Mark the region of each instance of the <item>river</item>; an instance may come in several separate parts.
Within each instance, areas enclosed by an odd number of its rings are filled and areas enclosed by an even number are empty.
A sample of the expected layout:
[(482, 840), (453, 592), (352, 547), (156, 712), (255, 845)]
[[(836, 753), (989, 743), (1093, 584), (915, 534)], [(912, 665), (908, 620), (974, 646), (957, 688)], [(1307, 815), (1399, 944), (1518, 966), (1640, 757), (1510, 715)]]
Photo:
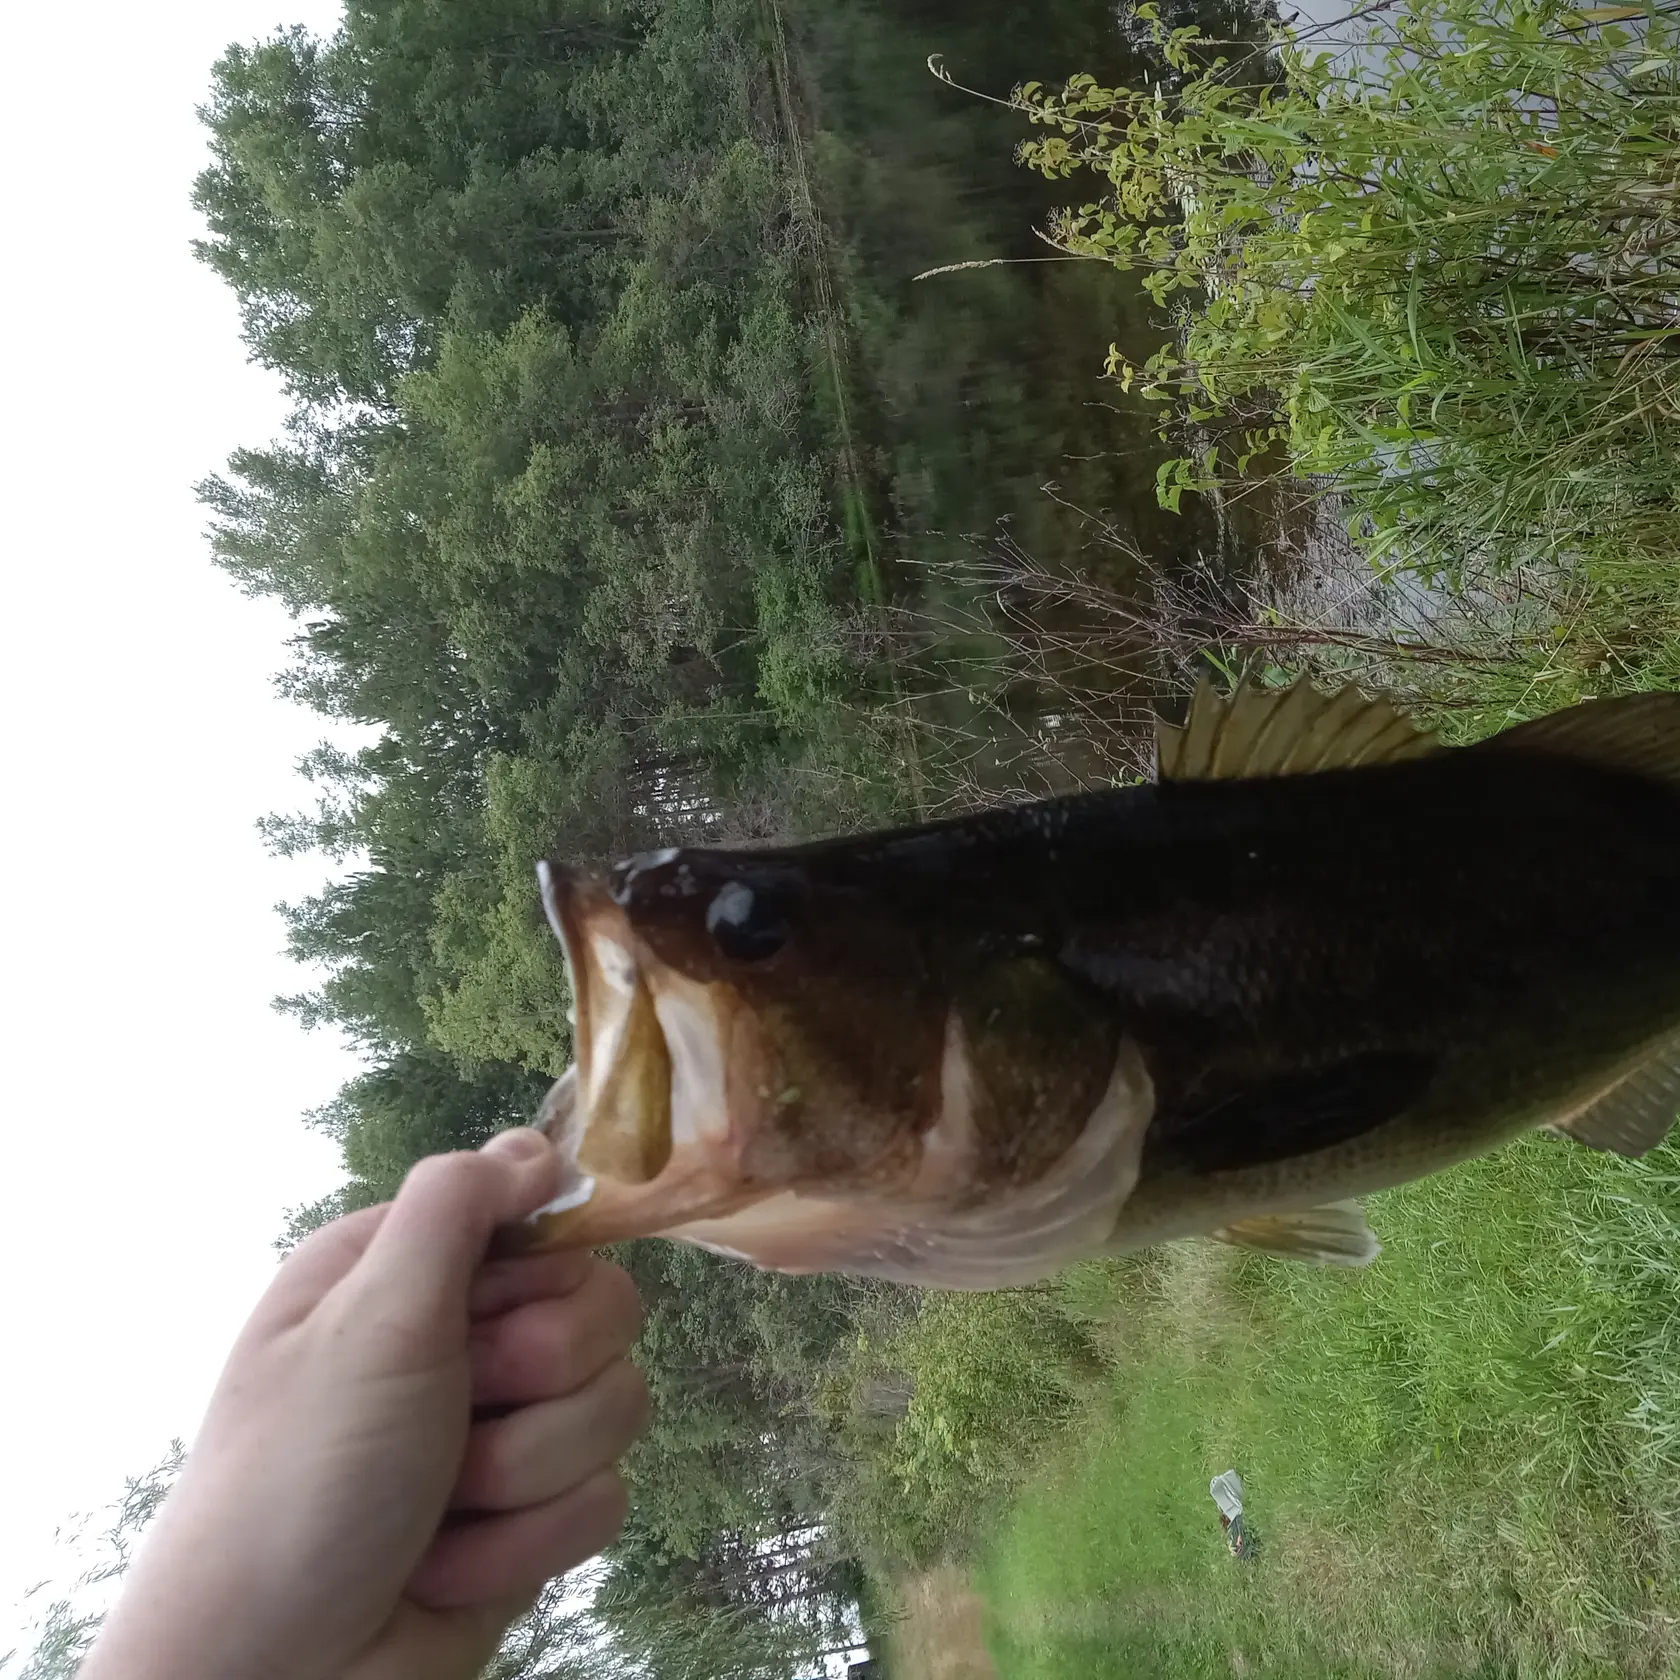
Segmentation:
[[(1226, 577), (1243, 566), (1252, 542), (1215, 504), (1190, 496), (1176, 515), (1157, 503), (1156, 469), (1174, 450), (1158, 440), (1154, 412), (1102, 374), (1112, 344), (1138, 362), (1171, 336), (1171, 323), (1133, 275), (1101, 262), (1062, 259), (1038, 234), (1055, 208), (1095, 196), (1091, 177), (1053, 183), (1016, 162), (1016, 147), (1037, 131), (1005, 103), (1013, 85), (1031, 79), (1055, 86), (1081, 70), (1108, 84), (1136, 82), (1145, 68), (1111, 0), (891, 0), (783, 0), (792, 102), (824, 245), (825, 295), (813, 303), (833, 312), (834, 422), (844, 466), (837, 493), (864, 594), (878, 589), (928, 742), (957, 744), (941, 775), (979, 795), (1089, 785), (1133, 765), (1164, 672), (1148, 638), (1127, 633), (1108, 603), (1155, 613), (1162, 581)], [(1066, 579), (1083, 586), (1053, 599), (1039, 580)], [(1207, 17), (1203, 28), (1230, 31), (1233, 20)], [(949, 81), (928, 69), (937, 54)]]

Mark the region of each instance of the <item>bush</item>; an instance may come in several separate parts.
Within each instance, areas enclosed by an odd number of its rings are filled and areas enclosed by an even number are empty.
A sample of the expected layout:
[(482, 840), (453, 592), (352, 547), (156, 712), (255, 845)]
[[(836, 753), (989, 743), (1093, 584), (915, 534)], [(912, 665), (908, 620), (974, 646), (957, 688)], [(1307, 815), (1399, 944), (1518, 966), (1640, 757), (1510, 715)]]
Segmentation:
[(1058, 95), (1029, 82), (1016, 96), (1023, 111), (1053, 133), (1022, 148), (1025, 160), (1053, 178), (1086, 169), (1104, 178), (1109, 195), (1061, 218), (1055, 233), (1070, 251), (1148, 270), (1144, 283), (1159, 301), (1178, 300), (1180, 339), (1135, 367), (1116, 349), (1110, 371), (1166, 410), (1164, 432), (1188, 450), (1160, 469), (1161, 501), (1272, 470), (1322, 477), (1353, 497), (1357, 527), (1373, 553), (1453, 575), (1462, 559), (1515, 563), (1666, 559), (1674, 541), (1680, 468), (1680, 291), (1669, 255), (1680, 234), (1673, 207), (1680, 162), (1674, 20), (1622, 4), (1577, 9), (1558, 0), (1415, 0), (1375, 24), (1350, 65), (1283, 37), (1277, 56), (1216, 57), (1192, 27), (1167, 31), (1150, 4), (1136, 8), (1173, 72), (1139, 89), (1110, 89), (1078, 76)]
[[(836, 1498), (831, 1518), (879, 1568), (924, 1562), (960, 1546), (978, 1522), (999, 1509), (1036, 1448), (1050, 1439), (1074, 1409), (1083, 1376), (1098, 1366), (1088, 1331), (1065, 1307), (1058, 1292), (1049, 1287), (978, 1294), (926, 1294), (908, 1316), (896, 1308), (874, 1332), (862, 1331), (849, 1362), (830, 1387), (829, 1404), (845, 1411), (852, 1470)], [(883, 1389), (897, 1397), (890, 1410), (872, 1403)]]

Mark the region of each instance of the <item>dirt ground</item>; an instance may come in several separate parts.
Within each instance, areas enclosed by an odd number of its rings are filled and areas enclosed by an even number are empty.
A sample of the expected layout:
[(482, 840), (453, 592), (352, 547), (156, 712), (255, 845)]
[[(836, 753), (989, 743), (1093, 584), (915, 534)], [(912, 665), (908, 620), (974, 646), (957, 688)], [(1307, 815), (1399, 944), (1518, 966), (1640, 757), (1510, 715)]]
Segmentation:
[(960, 1570), (944, 1565), (936, 1570), (904, 1579), (900, 1585), (905, 1617), (893, 1627), (888, 1644), (888, 1671), (894, 1680), (997, 1680), (997, 1671), (982, 1639), (982, 1602)]

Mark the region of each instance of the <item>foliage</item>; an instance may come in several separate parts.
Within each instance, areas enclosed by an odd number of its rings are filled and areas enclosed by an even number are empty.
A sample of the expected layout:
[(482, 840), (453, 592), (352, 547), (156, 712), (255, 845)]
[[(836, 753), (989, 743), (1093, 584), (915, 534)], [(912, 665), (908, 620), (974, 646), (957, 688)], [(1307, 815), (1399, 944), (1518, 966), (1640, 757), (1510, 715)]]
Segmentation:
[(122, 1496), (103, 1513), (104, 1527), (93, 1531), (90, 1518), (78, 1522), (66, 1541), (69, 1556), (78, 1569), (74, 1579), (36, 1588), (53, 1593), (29, 1630), (32, 1644), (27, 1654), (14, 1651), (0, 1655), (0, 1674), (11, 1680), (71, 1680), (94, 1640), (103, 1621), (111, 1588), (126, 1572), (138, 1542), (166, 1496), (184, 1461), (183, 1443), (175, 1441), (156, 1465), (141, 1475), (127, 1478)]
[(977, 1295), (929, 1295), (893, 1345), (892, 1358), (914, 1377), (914, 1391), (893, 1443), (891, 1473), (898, 1486), (902, 1526), (915, 1556), (928, 1557), (931, 1543), (947, 1546), (959, 1539), (980, 1502), (996, 1498), (1012, 1484), (1027, 1456), (1049, 1438), (1067, 1417), (1076, 1391), (1074, 1379), (1090, 1348), (1047, 1290), (1020, 1290)]
[[(390, 1196), (413, 1161), (526, 1119), (571, 1052), (564, 967), (535, 901), (533, 863), (557, 852), (577, 861), (698, 836), (801, 828), (897, 797), (888, 766), (857, 775), (873, 681), (843, 631), (853, 582), (830, 513), (832, 458), (810, 395), (809, 253), (797, 228), (782, 135), (763, 116), (763, 13), (756, 0), (496, 0), (483, 7), (354, 3), (326, 41), (295, 30), (225, 54), (204, 112), (213, 158), (195, 193), (209, 231), (198, 252), (236, 291), (252, 355), (284, 376), (296, 406), (284, 439), (241, 452), (203, 488), (217, 561), (243, 589), (281, 601), (299, 625), (284, 692), (373, 736), (355, 752), (323, 747), (303, 762), (317, 808), (264, 824), (277, 851), (318, 850), (343, 867), (323, 893), (285, 910), (291, 952), (320, 982), (282, 1007), (346, 1031), (370, 1065), (311, 1120), (342, 1146), (346, 1185), (290, 1217), (282, 1248), (338, 1214)], [(833, 1636), (857, 1589), (819, 1520), (830, 1455), (820, 1432), (789, 1417), (844, 1321), (824, 1285), (761, 1279), (715, 1257), (651, 1248), (627, 1254), (648, 1306), (640, 1356), (659, 1401), (657, 1424), (629, 1462), (638, 1514), (600, 1587), (599, 1661), (677, 1674), (703, 1649), (717, 1672), (783, 1672)], [(547, 1673), (559, 1649), (545, 1621), (501, 1667)]]
[(847, 586), (827, 519), (828, 473), (808, 412), (809, 325), (798, 312), (799, 266), (775, 135), (751, 121), (757, 13), (748, 0), (682, 0), (655, 7), (600, 0), (510, 1), (467, 11), (354, 6), (330, 42), (290, 32), (225, 56), (206, 113), (215, 161), (197, 187), (211, 233), (200, 252), (237, 290), (254, 354), (287, 375), (298, 404), (287, 440), (234, 456), (229, 473), (204, 485), (218, 560), (246, 589), (278, 598), (301, 622), (289, 692), (330, 716), (377, 727), (374, 745), (305, 761), (322, 797), (315, 813), (270, 820), (269, 837), (284, 851), (314, 847), (353, 863), (344, 880), (289, 912), (292, 954), (327, 971), (317, 991), (290, 1004), (306, 1020), (335, 1020), (376, 1056), (444, 1050), (467, 1077), (497, 1062), (555, 1072), (568, 1057), (563, 971), (533, 902), (532, 860), (556, 849), (579, 859), (717, 829), (733, 804), (781, 800), (798, 764), (845, 762), (847, 706), (868, 687), (837, 628)]
[(1105, 88), (1082, 76), (1057, 95), (1028, 83), (1019, 106), (1053, 133), (1022, 151), (1046, 175), (1095, 172), (1110, 195), (1061, 218), (1056, 234), (1070, 250), (1138, 268), (1157, 300), (1179, 299), (1180, 341), (1137, 364), (1117, 350), (1110, 371), (1165, 407), (1168, 429), (1193, 448), (1161, 469), (1162, 500), (1254, 476), (1282, 449), (1290, 472), (1324, 477), (1349, 496), (1371, 551), (1432, 572), (1472, 558), (1508, 564), (1665, 557), (1675, 532), (1677, 412), (1674, 182), (1680, 151), (1673, 19), (1635, 7), (1574, 8), (1563, 0), (1421, 0), (1377, 18), (1348, 63), (1284, 32), (1275, 60), (1217, 54), (1191, 26), (1168, 31), (1150, 5), (1138, 7), (1172, 72), (1139, 89)]

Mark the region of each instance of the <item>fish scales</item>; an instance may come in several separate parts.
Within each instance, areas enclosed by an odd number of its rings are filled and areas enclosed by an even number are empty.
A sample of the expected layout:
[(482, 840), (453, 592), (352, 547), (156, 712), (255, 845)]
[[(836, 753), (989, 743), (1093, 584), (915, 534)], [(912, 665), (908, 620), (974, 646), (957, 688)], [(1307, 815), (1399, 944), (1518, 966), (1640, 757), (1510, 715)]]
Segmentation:
[(1346, 1199), (1434, 1171), (1544, 1123), (1634, 1152), (1668, 1129), (1666, 1074), (1680, 1027), (1680, 696), (1598, 702), (1463, 749), (1440, 749), (1383, 702), (1300, 689), (1198, 698), (1184, 731), (1162, 731), (1163, 779), (873, 835), (754, 850), (669, 850), (625, 860), (603, 881), (551, 865), (548, 898), (577, 987), (579, 1056), (554, 1127), (584, 1164), (625, 1155), (589, 1141), (633, 1129), (655, 1170), (603, 1180), (588, 1198), (526, 1227), (525, 1242), (592, 1241), (662, 1232), (785, 1269), (845, 1269), (965, 1288), (1028, 1281), (1083, 1255), (1206, 1234), (1307, 1258), (1359, 1263), (1377, 1246)]

